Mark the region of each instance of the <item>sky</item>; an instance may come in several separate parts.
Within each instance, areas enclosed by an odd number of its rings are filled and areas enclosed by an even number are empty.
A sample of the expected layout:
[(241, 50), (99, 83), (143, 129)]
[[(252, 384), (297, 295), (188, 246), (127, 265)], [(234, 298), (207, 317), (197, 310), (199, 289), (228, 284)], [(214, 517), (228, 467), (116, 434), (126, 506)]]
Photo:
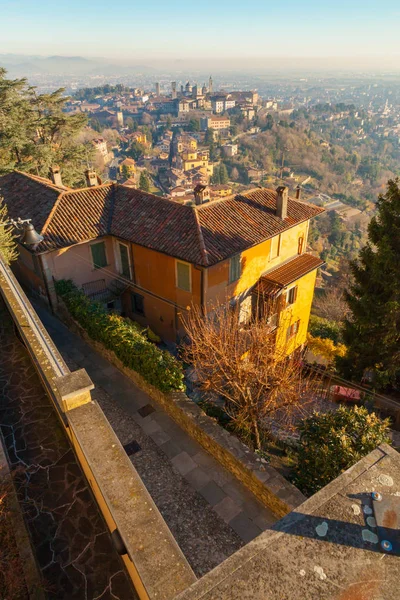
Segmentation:
[(219, 58), (226, 59), (259, 57), (363, 57), (388, 57), (400, 59), (400, 0), (238, 0), (140, 0), (0, 0), (0, 53), (102, 57), (123, 60), (133, 60), (168, 58)]

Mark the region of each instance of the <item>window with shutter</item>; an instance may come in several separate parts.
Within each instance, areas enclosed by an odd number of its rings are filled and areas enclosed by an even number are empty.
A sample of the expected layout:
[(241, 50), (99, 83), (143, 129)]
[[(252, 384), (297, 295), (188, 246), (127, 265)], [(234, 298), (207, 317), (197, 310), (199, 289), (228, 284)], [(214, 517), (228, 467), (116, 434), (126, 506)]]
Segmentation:
[(271, 243), (270, 260), (272, 260), (280, 255), (281, 239), (281, 234), (279, 234), (271, 239)]
[(123, 244), (119, 244), (120, 262), (121, 270), (121, 274), (125, 277), (130, 279), (131, 277), (130, 268), (128, 247), (127, 246)]
[(297, 321), (291, 324), (287, 329), (287, 338), (288, 340), (297, 334), (299, 330), (300, 320), (297, 320)]
[(177, 287), (182, 290), (189, 292), (191, 291), (190, 266), (189, 264), (177, 261), (176, 266), (177, 283)]
[(301, 235), (298, 239), (298, 253), (299, 255), (302, 254), (303, 250), (304, 242), (304, 237), (302, 236)]
[(107, 262), (105, 246), (104, 241), (99, 243), (93, 244), (90, 246), (92, 255), (93, 265), (95, 269), (101, 268), (107, 266)]
[(231, 258), (229, 262), (229, 283), (236, 281), (240, 278), (241, 272), (241, 256), (240, 254)]
[(286, 296), (286, 305), (289, 305), (294, 304), (297, 298), (297, 286), (295, 286), (293, 287), (287, 291)]

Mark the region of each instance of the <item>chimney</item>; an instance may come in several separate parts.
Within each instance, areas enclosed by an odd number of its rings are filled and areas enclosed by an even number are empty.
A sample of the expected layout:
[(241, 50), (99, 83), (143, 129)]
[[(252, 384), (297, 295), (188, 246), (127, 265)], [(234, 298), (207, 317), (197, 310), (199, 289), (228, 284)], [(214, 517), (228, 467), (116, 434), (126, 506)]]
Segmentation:
[(88, 187), (92, 187), (98, 185), (98, 178), (96, 172), (89, 169), (85, 171), (85, 175), (87, 186)]
[(59, 187), (64, 187), (62, 183), (62, 181), (60, 167), (55, 165), (50, 167), (50, 171), (49, 174), (50, 178), (54, 185), (58, 186)]
[(210, 192), (208, 186), (198, 184), (194, 189), (194, 195), (195, 203), (196, 205), (200, 205), (206, 202), (210, 201)]
[(299, 184), (296, 188), (296, 199), (300, 199), (301, 197), (301, 187)]
[(280, 186), (276, 188), (277, 196), (276, 214), (280, 219), (284, 220), (287, 216), (288, 194), (288, 188), (285, 186)]

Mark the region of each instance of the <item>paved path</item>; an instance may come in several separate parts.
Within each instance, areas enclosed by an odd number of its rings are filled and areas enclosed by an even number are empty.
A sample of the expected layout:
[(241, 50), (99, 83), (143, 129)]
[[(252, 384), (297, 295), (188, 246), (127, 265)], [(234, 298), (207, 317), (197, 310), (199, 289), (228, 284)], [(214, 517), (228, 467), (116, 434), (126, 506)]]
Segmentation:
[(32, 541), (47, 593), (47, 597), (52, 600), (132, 600), (136, 597), (120, 557), (114, 548), (106, 525), (99, 511), (62, 426), (25, 349), (14, 334), (12, 319), (0, 299), (0, 426), (22, 509)]
[(219, 564), (244, 544), (253, 539), (277, 520), (276, 516), (258, 502), (256, 498), (176, 424), (153, 399), (136, 387), (134, 383), (44, 309), (35, 304), (39, 315), (56, 345), (71, 369), (85, 368), (96, 386), (94, 396), (102, 408), (123, 445), (131, 444), (126, 448), (133, 463), (197, 576), (201, 576)]

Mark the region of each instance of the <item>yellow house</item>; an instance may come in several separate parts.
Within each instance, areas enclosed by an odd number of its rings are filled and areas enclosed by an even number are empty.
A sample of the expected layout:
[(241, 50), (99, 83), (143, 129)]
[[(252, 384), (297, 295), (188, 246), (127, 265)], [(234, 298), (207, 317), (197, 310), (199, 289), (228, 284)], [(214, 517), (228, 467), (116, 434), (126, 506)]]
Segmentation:
[(208, 158), (204, 155), (199, 155), (197, 151), (185, 151), (178, 157), (177, 166), (184, 171), (188, 171), (195, 168), (200, 167), (203, 173), (211, 176), (213, 173), (213, 165), (209, 164)]
[(179, 154), (186, 150), (191, 151), (196, 151), (197, 149), (197, 140), (191, 137), (187, 136), (182, 136), (177, 140), (176, 144), (176, 148)]
[(221, 198), (224, 197), (228, 196), (232, 194), (232, 188), (230, 185), (220, 184), (214, 184), (216, 185), (211, 185), (210, 188), (211, 196), (216, 198), (217, 197)]
[[(16, 267), (22, 280), (54, 303), (54, 279), (71, 279), (90, 296), (105, 303), (109, 309), (116, 310), (151, 328), (166, 341), (178, 342), (184, 334), (181, 317), (195, 303), (205, 311), (212, 310), (216, 303), (227, 303), (239, 307), (239, 320), (245, 324), (255, 318), (266, 318), (276, 336), (278, 348), (289, 354), (302, 347), (305, 342), (317, 270), (324, 262), (306, 252), (309, 220), (324, 211), (319, 207), (288, 197), (288, 188), (280, 187), (276, 191), (258, 188), (233, 196), (207, 202), (207, 196), (198, 194), (195, 205), (189, 206), (118, 184), (97, 185), (81, 190), (67, 190), (47, 180), (15, 172), (0, 178), (0, 189), (13, 219), (20, 214), (31, 219), (35, 228), (45, 239), (33, 249), (24, 248)], [(271, 305), (271, 299), (276, 311), (264, 310)]]
[(126, 158), (118, 165), (119, 173), (122, 174), (125, 166), (128, 172), (131, 176), (135, 174), (136, 170), (136, 164), (135, 160), (130, 158)]

